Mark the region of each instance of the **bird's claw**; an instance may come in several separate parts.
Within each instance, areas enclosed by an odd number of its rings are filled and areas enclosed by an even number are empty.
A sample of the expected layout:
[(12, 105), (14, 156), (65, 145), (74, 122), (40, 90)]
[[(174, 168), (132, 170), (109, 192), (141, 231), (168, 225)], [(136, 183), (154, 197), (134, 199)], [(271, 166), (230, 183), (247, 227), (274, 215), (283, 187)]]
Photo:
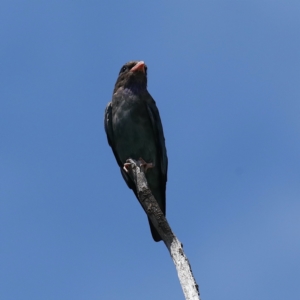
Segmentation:
[(141, 158), (139, 158), (140, 166), (144, 168), (145, 173), (146, 173), (148, 169), (153, 168), (154, 168), (155, 164), (154, 166), (154, 163), (149, 163), (145, 162), (145, 160)]
[(131, 166), (131, 163), (126, 163), (128, 162), (124, 163), (123, 168), (126, 173), (129, 173), (129, 170)]
[[(144, 159), (140, 158), (139, 159), (140, 167), (143, 167), (145, 173), (146, 173), (148, 169), (154, 168), (155, 165), (152, 163), (147, 163)], [(125, 162), (123, 166), (123, 170), (127, 173), (129, 173), (130, 167), (131, 169), (131, 163), (129, 162)]]

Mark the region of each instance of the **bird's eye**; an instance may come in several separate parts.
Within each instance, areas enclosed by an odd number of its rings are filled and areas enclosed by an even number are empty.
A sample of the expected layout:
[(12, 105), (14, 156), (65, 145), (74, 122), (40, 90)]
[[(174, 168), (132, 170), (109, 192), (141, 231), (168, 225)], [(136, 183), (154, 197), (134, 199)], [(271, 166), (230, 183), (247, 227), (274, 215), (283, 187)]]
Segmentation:
[(121, 68), (121, 72), (120, 73), (124, 72), (124, 70), (125, 72), (127, 68), (128, 67), (124, 66)]

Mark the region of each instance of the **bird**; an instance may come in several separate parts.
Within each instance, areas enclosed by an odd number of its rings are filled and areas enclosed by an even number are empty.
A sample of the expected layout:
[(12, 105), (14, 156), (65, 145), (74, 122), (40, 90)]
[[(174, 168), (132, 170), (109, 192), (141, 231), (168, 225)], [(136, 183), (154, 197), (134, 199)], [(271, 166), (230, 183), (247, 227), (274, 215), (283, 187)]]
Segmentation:
[[(145, 174), (149, 187), (161, 210), (166, 216), (166, 186), (167, 180), (168, 160), (163, 129), (159, 112), (156, 103), (150, 94), (147, 89), (147, 66), (144, 61), (130, 61), (125, 64), (121, 68), (116, 82), (114, 88), (111, 102), (108, 103), (105, 110), (104, 125), (108, 143), (112, 150), (126, 184), (134, 193), (137, 198), (137, 190), (134, 181), (129, 175), (127, 159), (131, 158), (140, 161), (144, 166)], [(149, 219), (149, 224), (153, 239), (157, 242), (163, 240)]]

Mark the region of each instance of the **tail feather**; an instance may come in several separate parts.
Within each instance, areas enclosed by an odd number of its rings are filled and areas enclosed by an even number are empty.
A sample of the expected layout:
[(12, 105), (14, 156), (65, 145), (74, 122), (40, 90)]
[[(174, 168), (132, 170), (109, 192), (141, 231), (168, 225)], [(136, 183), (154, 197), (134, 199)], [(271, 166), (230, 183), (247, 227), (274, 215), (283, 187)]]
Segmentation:
[[(161, 209), (164, 215), (166, 215), (166, 206), (165, 195), (165, 191), (161, 191), (160, 189), (152, 189), (152, 193)], [(121, 172), (122, 175), (129, 188), (132, 189), (137, 199), (138, 199), (136, 188), (136, 187), (133, 181), (130, 177), (129, 174), (124, 171), (123, 168), (120, 168)], [(162, 239), (158, 232), (153, 225), (149, 218), (148, 219), (152, 236), (155, 242), (158, 242), (162, 240)]]
[(150, 219), (148, 218), (149, 223), (152, 236), (155, 242), (158, 242), (162, 240), (161, 236), (160, 235), (153, 225)]

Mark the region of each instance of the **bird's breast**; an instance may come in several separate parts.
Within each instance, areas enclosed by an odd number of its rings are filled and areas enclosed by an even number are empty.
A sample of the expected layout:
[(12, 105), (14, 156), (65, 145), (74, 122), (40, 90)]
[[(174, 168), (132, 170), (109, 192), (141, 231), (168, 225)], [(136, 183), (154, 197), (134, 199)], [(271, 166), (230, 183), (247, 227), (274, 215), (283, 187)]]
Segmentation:
[(155, 138), (151, 121), (148, 111), (146, 102), (140, 97), (135, 96), (127, 97), (123, 95), (116, 103), (113, 103), (113, 128), (116, 144), (115, 146), (120, 158), (123, 163), (129, 158), (138, 159), (141, 157), (147, 161), (155, 163), (157, 153)]

